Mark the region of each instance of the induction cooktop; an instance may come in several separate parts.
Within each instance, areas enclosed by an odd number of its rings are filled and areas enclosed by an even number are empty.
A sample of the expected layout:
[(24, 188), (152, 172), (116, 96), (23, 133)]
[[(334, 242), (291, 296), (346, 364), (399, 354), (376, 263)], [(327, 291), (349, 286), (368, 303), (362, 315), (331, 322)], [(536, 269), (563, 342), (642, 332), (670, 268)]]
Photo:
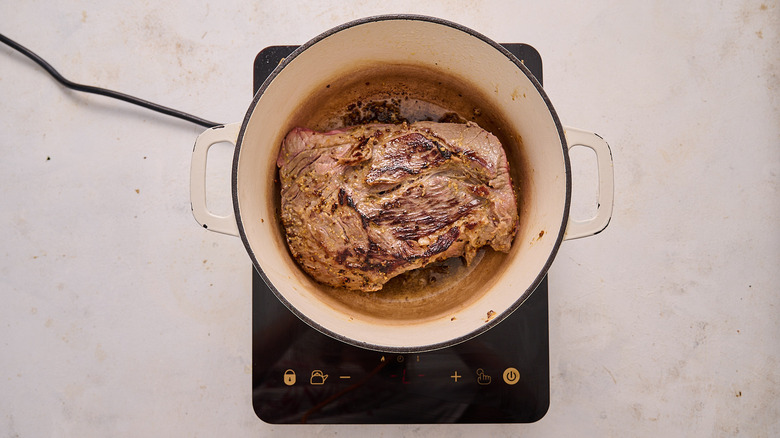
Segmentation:
[[(549, 367), (548, 282), (546, 277), (521, 307), (494, 328), (466, 342), (431, 352), (403, 354), (366, 350), (342, 342), (325, 335), (300, 320), (278, 300), (257, 271), (253, 270), (253, 408), (260, 419), (271, 424), (323, 424), (528, 423), (542, 419), (550, 405)], [(255, 93), (280, 61), (294, 51), (297, 46), (271, 46), (260, 51), (254, 61), (254, 87)], [(528, 44), (502, 44), (526, 66), (537, 79), (542, 83), (542, 64), (540, 54)]]

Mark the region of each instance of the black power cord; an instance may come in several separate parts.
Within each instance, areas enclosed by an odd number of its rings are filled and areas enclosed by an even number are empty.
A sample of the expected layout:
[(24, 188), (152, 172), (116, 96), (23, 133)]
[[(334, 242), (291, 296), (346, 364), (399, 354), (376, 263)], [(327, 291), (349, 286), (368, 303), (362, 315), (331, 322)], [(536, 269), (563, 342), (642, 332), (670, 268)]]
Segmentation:
[(222, 126), (222, 124), (206, 120), (171, 108), (166, 107), (132, 96), (122, 93), (102, 88), (75, 83), (65, 78), (48, 63), (39, 56), (30, 50), (1, 34), (0, 35), (0, 41), (26, 56), (35, 62), (65, 87), (79, 91), (101, 95), (117, 99), (171, 116), (175, 117), (206, 127)]

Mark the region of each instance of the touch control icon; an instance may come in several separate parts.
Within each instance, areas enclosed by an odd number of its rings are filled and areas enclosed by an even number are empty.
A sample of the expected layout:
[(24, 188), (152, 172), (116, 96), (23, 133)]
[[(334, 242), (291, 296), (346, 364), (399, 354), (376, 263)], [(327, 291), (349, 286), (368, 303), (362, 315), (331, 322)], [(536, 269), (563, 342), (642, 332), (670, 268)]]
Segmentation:
[(488, 385), (490, 384), (492, 379), (490, 375), (485, 374), (483, 369), (481, 368), (480, 368), (476, 370), (477, 378), (477, 383), (480, 385)]
[(504, 370), (503, 379), (507, 384), (512, 385), (518, 383), (520, 375), (518, 370), (516, 368), (510, 367)]

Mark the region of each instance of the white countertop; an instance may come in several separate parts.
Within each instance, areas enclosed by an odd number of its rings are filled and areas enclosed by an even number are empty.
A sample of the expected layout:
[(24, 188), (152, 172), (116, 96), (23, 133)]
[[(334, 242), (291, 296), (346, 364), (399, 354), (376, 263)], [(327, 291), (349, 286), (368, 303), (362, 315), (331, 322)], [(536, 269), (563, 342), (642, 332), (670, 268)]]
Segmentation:
[[(601, 235), (564, 243), (550, 272), (551, 406), (544, 419), (530, 425), (325, 427), (319, 426), (272, 427), (256, 418), (251, 405), (251, 264), (239, 239), (206, 231), (195, 223), (189, 207), (189, 159), (200, 127), (110, 99), (65, 90), (27, 59), (0, 44), (0, 225), (0, 435), (12, 437), (67, 436), (386, 436), (732, 436), (767, 437), (780, 435), (780, 273), (780, 77), (780, 4), (776, 1), (704, 2), (483, 2), (477, 1), (317, 2), (181, 1), (156, 2), (34, 1), (0, 3), (0, 32), (37, 52), (73, 81), (114, 89), (222, 122), (240, 121), (251, 99), (252, 61), (259, 50), (269, 45), (302, 43), (328, 28), (356, 18), (390, 12), (419, 13), (454, 20), (501, 42), (525, 42), (535, 47), (543, 57), (545, 88), (564, 124), (596, 131), (610, 143), (614, 159), (616, 195), (612, 223)], [(229, 151), (224, 151), (209, 174), (215, 209), (229, 209)], [(575, 215), (588, 212), (592, 177), (586, 155), (574, 159)]]

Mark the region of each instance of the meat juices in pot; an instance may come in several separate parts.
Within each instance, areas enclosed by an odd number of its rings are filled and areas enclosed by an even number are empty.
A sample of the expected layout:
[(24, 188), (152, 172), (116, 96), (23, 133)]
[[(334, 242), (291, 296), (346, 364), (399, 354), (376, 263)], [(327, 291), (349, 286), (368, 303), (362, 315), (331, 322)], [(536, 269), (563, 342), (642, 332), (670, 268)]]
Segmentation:
[(360, 125), (323, 133), (296, 127), (285, 138), (277, 161), (281, 185), (281, 217), (290, 251), (300, 266), (317, 281), (331, 286), (363, 291), (377, 291), (392, 278), (406, 272), (454, 257), (463, 257), (469, 265), (481, 247), (489, 246), (498, 251), (509, 252), (517, 227), (517, 207), (505, 153), (498, 139), (472, 122), (463, 124), (424, 122), (405, 123), (399, 125), (381, 124)]

